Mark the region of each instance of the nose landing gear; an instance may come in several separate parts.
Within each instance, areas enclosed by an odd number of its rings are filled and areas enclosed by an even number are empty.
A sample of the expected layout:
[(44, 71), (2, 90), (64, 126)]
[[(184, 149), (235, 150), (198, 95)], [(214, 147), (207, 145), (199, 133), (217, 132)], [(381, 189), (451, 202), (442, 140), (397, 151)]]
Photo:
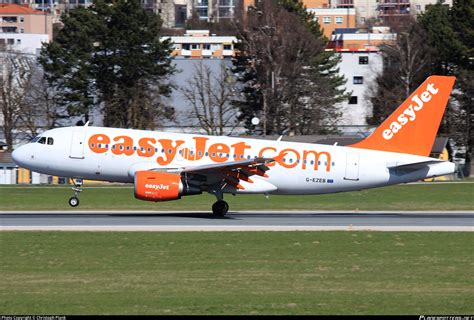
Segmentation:
[(81, 186), (83, 185), (83, 180), (81, 179), (75, 179), (71, 178), (74, 184), (74, 188), (73, 186), (72, 189), (74, 192), (74, 196), (70, 198), (68, 202), (71, 207), (77, 207), (79, 204), (79, 193), (82, 192)]

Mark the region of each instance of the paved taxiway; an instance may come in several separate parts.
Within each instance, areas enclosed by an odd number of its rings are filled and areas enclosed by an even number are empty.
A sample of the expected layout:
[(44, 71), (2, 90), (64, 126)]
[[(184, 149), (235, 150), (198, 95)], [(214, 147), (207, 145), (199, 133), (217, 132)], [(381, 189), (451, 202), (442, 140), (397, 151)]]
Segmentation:
[(0, 212), (0, 230), (64, 230), (149, 231), (280, 231), (303, 230), (309, 231), (324, 230), (364, 230), (399, 231), (474, 231), (474, 211), (458, 212), (349, 212), (345, 211), (331, 212), (307, 211), (276, 212), (272, 211), (242, 212), (231, 212), (224, 218), (215, 218), (207, 212), (122, 212), (104, 211), (98, 212), (86, 211), (42, 212)]

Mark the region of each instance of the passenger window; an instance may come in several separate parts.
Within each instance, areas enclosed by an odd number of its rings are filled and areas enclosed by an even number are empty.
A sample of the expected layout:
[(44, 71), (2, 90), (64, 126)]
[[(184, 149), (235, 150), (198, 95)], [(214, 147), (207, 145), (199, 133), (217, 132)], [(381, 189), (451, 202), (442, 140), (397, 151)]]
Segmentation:
[(54, 143), (54, 142), (53, 138), (49, 137), (48, 139), (47, 137), (47, 144), (49, 145), (53, 145)]
[(38, 141), (38, 143), (43, 144), (47, 143), (46, 142), (46, 137), (41, 137)]

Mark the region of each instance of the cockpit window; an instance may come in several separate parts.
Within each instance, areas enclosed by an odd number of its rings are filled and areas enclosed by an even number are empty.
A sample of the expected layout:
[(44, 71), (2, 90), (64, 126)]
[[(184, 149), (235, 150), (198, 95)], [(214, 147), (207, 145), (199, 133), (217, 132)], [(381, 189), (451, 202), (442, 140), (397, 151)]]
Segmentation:
[(49, 137), (47, 139), (47, 144), (49, 145), (53, 145), (54, 141), (53, 138)]
[(47, 143), (46, 142), (46, 137), (41, 137), (38, 141), (38, 143), (43, 144)]
[(40, 138), (40, 136), (37, 136), (31, 140), (31, 143), (33, 143), (37, 142)]

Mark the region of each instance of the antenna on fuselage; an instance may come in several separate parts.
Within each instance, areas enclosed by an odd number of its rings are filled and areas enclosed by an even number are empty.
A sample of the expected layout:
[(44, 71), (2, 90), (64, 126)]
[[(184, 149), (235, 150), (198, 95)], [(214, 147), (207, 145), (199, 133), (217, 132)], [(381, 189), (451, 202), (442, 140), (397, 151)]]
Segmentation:
[(277, 141), (281, 141), (283, 136), (282, 134), (277, 140)]
[(88, 127), (89, 123), (89, 121), (87, 121), (84, 126), (84, 127)]

